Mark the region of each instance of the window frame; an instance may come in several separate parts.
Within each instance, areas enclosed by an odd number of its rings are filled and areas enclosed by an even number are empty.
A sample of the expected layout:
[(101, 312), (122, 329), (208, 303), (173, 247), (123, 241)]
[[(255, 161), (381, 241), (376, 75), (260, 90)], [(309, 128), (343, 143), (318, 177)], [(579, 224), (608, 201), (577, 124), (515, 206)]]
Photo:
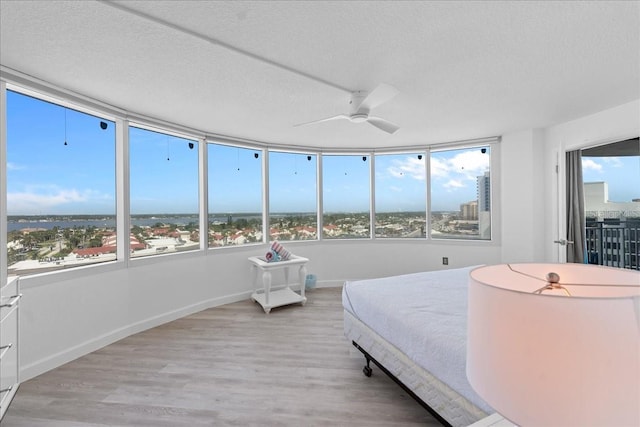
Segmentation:
[[(318, 230), (319, 240), (334, 241), (370, 241), (375, 239), (375, 217), (374, 213), (375, 199), (375, 182), (374, 178), (375, 168), (375, 159), (374, 152), (360, 151), (349, 151), (341, 152), (331, 151), (323, 152), (321, 151), (319, 155), (323, 158), (318, 172), (321, 178), (321, 186), (318, 187), (318, 191), (321, 202), (322, 210), (319, 209), (319, 215)], [(348, 156), (366, 158), (368, 163), (369, 199), (368, 208), (369, 212), (369, 235), (366, 237), (327, 238), (324, 234), (324, 216), (325, 214), (324, 209), (325, 201), (324, 192), (325, 177), (324, 170), (325, 164), (324, 160), (328, 157), (335, 157), (338, 156), (346, 157)]]
[[(128, 230), (130, 210), (129, 200), (129, 151), (128, 126), (133, 126), (196, 141), (199, 148), (199, 210), (201, 237), (198, 250), (135, 258), (135, 264), (145, 265), (163, 262), (165, 256), (189, 258), (213, 250), (236, 250), (242, 247), (209, 248), (203, 230), (208, 229), (208, 152), (208, 142), (251, 149), (262, 153), (263, 165), (262, 193), (263, 197), (263, 230), (269, 230), (268, 185), (268, 153), (270, 149), (295, 153), (308, 153), (316, 156), (317, 166), (316, 196), (317, 200), (317, 239), (309, 241), (291, 241), (295, 244), (319, 242), (325, 240), (387, 242), (399, 239), (407, 244), (424, 243), (439, 245), (463, 244), (469, 246), (490, 246), (499, 245), (501, 240), (500, 164), (500, 147), (501, 137), (480, 138), (471, 140), (409, 146), (393, 149), (341, 150), (282, 145), (270, 145), (257, 141), (241, 140), (217, 135), (212, 137), (201, 131), (126, 111), (35, 79), (3, 72), (0, 87), (3, 111), (6, 111), (6, 91), (11, 90), (46, 102), (50, 102), (114, 122), (116, 129), (116, 228), (118, 235), (117, 257), (114, 261), (26, 276), (33, 285), (49, 283), (52, 273), (58, 277), (73, 278), (129, 267), (130, 259), (125, 231)], [(389, 153), (414, 153), (422, 151), (429, 157), (432, 151), (478, 146), (489, 145), (491, 149), (491, 240), (441, 239), (434, 238), (429, 234), (424, 238), (409, 239), (403, 238), (375, 238), (375, 155)], [(354, 239), (324, 239), (322, 234), (324, 205), (323, 196), (323, 157), (330, 155), (365, 155), (370, 158), (370, 224), (369, 237)], [(426, 161), (426, 203), (427, 231), (431, 229), (430, 161)], [(4, 157), (0, 170), (1, 176), (6, 177), (6, 135), (2, 135), (0, 155)], [(7, 219), (6, 211), (0, 210), (0, 223), (6, 227)], [(268, 243), (268, 236), (263, 232), (263, 241), (254, 244)], [(6, 114), (1, 114), (2, 124), (6, 127)], [(0, 187), (0, 195), (6, 195), (6, 188)], [(6, 277), (8, 272), (4, 269), (1, 277)], [(6, 252), (1, 259), (6, 262)], [(6, 234), (3, 238), (6, 247)]]
[[(422, 147), (418, 147), (413, 150), (409, 148), (402, 151), (378, 151), (373, 154), (372, 190), (373, 194), (372, 212), (374, 215), (372, 218), (372, 235), (374, 239), (408, 241), (417, 240), (419, 241), (428, 239), (429, 235), (430, 216), (429, 207), (430, 186), (428, 184), (429, 178), (429, 150)], [(377, 190), (376, 182), (377, 174), (377, 160), (378, 156), (403, 156), (423, 156), (418, 159), (424, 163), (425, 180), (424, 184), (424, 199), (425, 207), (423, 212), (425, 220), (425, 236), (415, 237), (408, 237), (404, 236), (398, 237), (393, 237), (377, 236), (375, 229), (375, 221), (377, 218), (377, 212), (375, 208), (377, 194), (375, 194)]]
[[(471, 143), (457, 144), (451, 146), (439, 145), (429, 150), (428, 166), (428, 177), (427, 175), (429, 197), (428, 214), (429, 219), (428, 239), (434, 241), (444, 241), (453, 242), (457, 241), (468, 242), (493, 242), (497, 239), (494, 233), (494, 198), (496, 186), (493, 167), (497, 165), (494, 160), (495, 152), (494, 150), (498, 150), (499, 137), (495, 142), (487, 141), (489, 142), (480, 141)], [(489, 168), (490, 176), (489, 187), (490, 209), (490, 217), (489, 221), (490, 231), (490, 237), (486, 239), (480, 238), (469, 238), (459, 237), (449, 238), (443, 237), (441, 238), (432, 236), (432, 222), (431, 207), (432, 203), (431, 166), (432, 154), (442, 152), (460, 150), (482, 149), (487, 146), (490, 150), (489, 157)]]
[[(201, 199), (201, 203), (206, 214), (204, 220), (207, 226), (207, 231), (205, 239), (201, 246), (208, 250), (221, 250), (233, 248), (240, 248), (258, 245), (267, 242), (268, 237), (264, 230), (268, 230), (268, 219), (265, 213), (268, 206), (268, 194), (266, 193), (268, 176), (268, 151), (263, 147), (246, 144), (233, 143), (228, 141), (211, 138), (205, 138), (204, 141), (206, 145), (205, 152), (206, 159), (203, 162), (207, 164), (203, 168), (201, 174), (201, 182), (203, 187), (206, 188), (206, 200)], [(210, 223), (209, 218), (211, 212), (209, 209), (211, 201), (210, 187), (209, 183), (211, 166), (209, 157), (211, 154), (209, 149), (212, 144), (233, 148), (243, 149), (258, 152), (259, 156), (261, 171), (261, 200), (260, 204), (261, 214), (262, 239), (258, 241), (245, 243), (241, 245), (232, 245), (210, 246), (208, 239)]]
[[(199, 237), (202, 235), (201, 222), (201, 191), (202, 181), (200, 171), (200, 156), (199, 139), (192, 136), (143, 123), (128, 121), (126, 127), (127, 154), (126, 161), (126, 166), (127, 186), (127, 206), (128, 210), (126, 213), (128, 224), (127, 230), (131, 230), (131, 215), (139, 215), (131, 212), (131, 178), (130, 174), (131, 166), (131, 151), (130, 147), (131, 139), (131, 130), (136, 129), (157, 134), (162, 136), (181, 139), (185, 142), (194, 144), (193, 148), (197, 154), (196, 165), (198, 165), (197, 182), (196, 181), (197, 207), (194, 213), (198, 215), (197, 221)], [(199, 238), (197, 247), (184, 251), (179, 251), (164, 253), (159, 253), (137, 256), (132, 256), (131, 252), (128, 244), (121, 249), (127, 253), (128, 259), (136, 262), (141, 259), (151, 258), (159, 256), (173, 256), (179, 253), (192, 253), (201, 250), (201, 238)], [(130, 234), (123, 236), (126, 242), (130, 242)]]
[(272, 161), (271, 157), (273, 153), (307, 156), (313, 156), (314, 158), (309, 161), (314, 161), (315, 173), (314, 181), (315, 187), (315, 217), (316, 237), (312, 239), (298, 239), (286, 240), (286, 242), (309, 242), (320, 240), (322, 234), (320, 226), (321, 214), (319, 209), (320, 203), (320, 179), (321, 173), (320, 171), (321, 163), (320, 159), (322, 155), (321, 153), (312, 151), (305, 151), (278, 149), (269, 149), (266, 156), (268, 167), (265, 173), (266, 176), (265, 181), (267, 184), (264, 196), (266, 200), (265, 207), (265, 219), (267, 226), (268, 233), (264, 233), (266, 243), (278, 239), (271, 239), (271, 228), (272, 224), (271, 219), (271, 170)]
[[(7, 184), (8, 160), (7, 156), (8, 138), (6, 131), (7, 127), (7, 93), (12, 92), (18, 95), (65, 110), (64, 121), (64, 137), (66, 146), (68, 134), (67, 129), (69, 125), (68, 111), (90, 117), (100, 122), (107, 122), (115, 127), (112, 144), (113, 162), (113, 182), (111, 187), (113, 192), (113, 213), (108, 215), (113, 215), (116, 238), (115, 258), (96, 262), (81, 263), (67, 268), (63, 267), (43, 272), (34, 272), (16, 275), (23, 278), (30, 277), (48, 276), (52, 274), (64, 274), (88, 268), (102, 267), (123, 261), (119, 248), (120, 235), (119, 234), (121, 225), (118, 221), (119, 194), (118, 189), (118, 119), (107, 110), (97, 108), (93, 105), (79, 102), (75, 99), (61, 98), (51, 94), (47, 91), (35, 90), (25, 85), (21, 85), (1, 80), (1, 89), (2, 109), (1, 107), (2, 133), (0, 151), (1, 166), (0, 173), (2, 184), (0, 188), (0, 194), (6, 202), (8, 190)], [(4, 231), (1, 242), (3, 242), (2, 247), (7, 249), (8, 225), (8, 203), (2, 203), (2, 210), (0, 211), (2, 228)], [(8, 277), (8, 250), (3, 248), (1, 260), (6, 268), (2, 269), (2, 277)], [(54, 216), (63, 216), (66, 214), (57, 214)], [(68, 214), (76, 216), (84, 214)], [(70, 146), (74, 142), (69, 140)], [(82, 121), (88, 119), (83, 117)]]

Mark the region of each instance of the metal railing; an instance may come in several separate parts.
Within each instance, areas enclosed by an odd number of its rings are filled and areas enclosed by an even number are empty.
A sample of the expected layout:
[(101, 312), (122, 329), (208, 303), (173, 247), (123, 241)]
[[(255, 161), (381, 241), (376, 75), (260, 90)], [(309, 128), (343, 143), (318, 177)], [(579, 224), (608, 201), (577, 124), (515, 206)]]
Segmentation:
[(586, 241), (587, 263), (638, 270), (640, 270), (640, 221), (636, 220), (631, 221), (617, 220), (611, 220), (599, 221), (587, 220), (586, 227)]

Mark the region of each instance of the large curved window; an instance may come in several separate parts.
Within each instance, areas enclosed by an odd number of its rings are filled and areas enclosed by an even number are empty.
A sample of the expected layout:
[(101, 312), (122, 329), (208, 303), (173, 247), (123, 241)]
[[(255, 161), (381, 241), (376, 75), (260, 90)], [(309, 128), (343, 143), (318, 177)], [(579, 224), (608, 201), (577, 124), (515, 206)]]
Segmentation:
[(420, 238), (426, 236), (426, 162), (424, 153), (404, 153), (402, 154), (387, 154), (375, 155), (375, 238)]
[(332, 239), (370, 238), (371, 234), (370, 229), (370, 160), (369, 156), (353, 155), (323, 155), (323, 238)]
[(199, 249), (199, 230), (198, 155), (197, 142), (137, 127), (129, 127), (130, 151), (130, 198), (131, 226), (130, 243), (131, 257), (137, 257)]
[(491, 150), (489, 146), (478, 147), (436, 151), (432, 152), (430, 157), (431, 189), (431, 236), (435, 238), (491, 240), (491, 184), (490, 161)]
[(116, 201), (115, 194), (115, 125), (111, 121), (16, 92), (8, 90), (6, 118), (7, 128), (7, 243), (8, 274), (22, 275), (74, 267), (116, 259), (115, 228)]
[(262, 194), (263, 190), (262, 179), (262, 151), (220, 144), (210, 143), (208, 147), (208, 204), (209, 224), (208, 247), (239, 245), (263, 241), (262, 220)]
[[(207, 233), (208, 247), (233, 246), (277, 240), (349, 239), (372, 238), (371, 218), (375, 218), (375, 238), (410, 238), (491, 240), (492, 204), (491, 149), (497, 138), (454, 148), (443, 146), (409, 152), (350, 154), (326, 153), (314, 149), (307, 153), (236, 145), (207, 141), (207, 160), (199, 162), (198, 140), (175, 136), (177, 131), (151, 127), (143, 121), (133, 125), (86, 113), (85, 107), (63, 106), (27, 95), (27, 89), (6, 90), (7, 264), (9, 275), (48, 271), (116, 259), (116, 164), (130, 159), (121, 182), (129, 183), (130, 223), (129, 242), (118, 242), (129, 249), (132, 257), (200, 249), (200, 233)], [(208, 183), (208, 230), (200, 230), (200, 179)], [(122, 158), (116, 158), (117, 123), (124, 123), (130, 134)]]
[(318, 238), (317, 231), (317, 155), (269, 151), (269, 208), (270, 240), (313, 240)]

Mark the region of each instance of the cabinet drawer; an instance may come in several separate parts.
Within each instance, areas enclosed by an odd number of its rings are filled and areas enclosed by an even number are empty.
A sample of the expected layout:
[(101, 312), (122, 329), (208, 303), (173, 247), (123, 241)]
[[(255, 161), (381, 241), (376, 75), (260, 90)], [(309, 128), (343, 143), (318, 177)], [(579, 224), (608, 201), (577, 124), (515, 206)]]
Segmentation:
[(19, 359), (18, 344), (19, 310), (20, 298), (17, 278), (11, 278), (6, 285), (2, 287), (0, 297), (0, 420), (1, 420), (18, 388), (19, 372), (18, 357)]
[(0, 324), (0, 420), (2, 419), (17, 390), (19, 373), (18, 368), (18, 333), (17, 329), (18, 325), (18, 308), (16, 304), (7, 314)]
[(7, 314), (0, 324), (0, 390), (3, 390), (18, 382), (18, 307), (14, 306)]
[(7, 284), (0, 289), (0, 320), (4, 319), (12, 310), (17, 304), (19, 299), (18, 279), (14, 277), (9, 279)]

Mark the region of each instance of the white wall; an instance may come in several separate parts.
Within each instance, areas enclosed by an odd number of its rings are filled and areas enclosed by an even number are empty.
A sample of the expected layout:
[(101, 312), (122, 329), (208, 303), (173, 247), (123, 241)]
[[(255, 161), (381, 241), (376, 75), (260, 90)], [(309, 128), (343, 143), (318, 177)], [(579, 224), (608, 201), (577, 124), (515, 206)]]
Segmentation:
[(502, 155), (501, 167), (502, 177), (501, 191), (502, 203), (502, 216), (501, 220), (502, 234), (502, 241), (501, 262), (532, 262), (542, 260), (543, 252), (543, 236), (542, 231), (545, 227), (545, 217), (541, 211), (544, 195), (544, 178), (543, 157), (544, 143), (542, 139), (543, 133), (539, 130), (527, 130), (502, 136)]

